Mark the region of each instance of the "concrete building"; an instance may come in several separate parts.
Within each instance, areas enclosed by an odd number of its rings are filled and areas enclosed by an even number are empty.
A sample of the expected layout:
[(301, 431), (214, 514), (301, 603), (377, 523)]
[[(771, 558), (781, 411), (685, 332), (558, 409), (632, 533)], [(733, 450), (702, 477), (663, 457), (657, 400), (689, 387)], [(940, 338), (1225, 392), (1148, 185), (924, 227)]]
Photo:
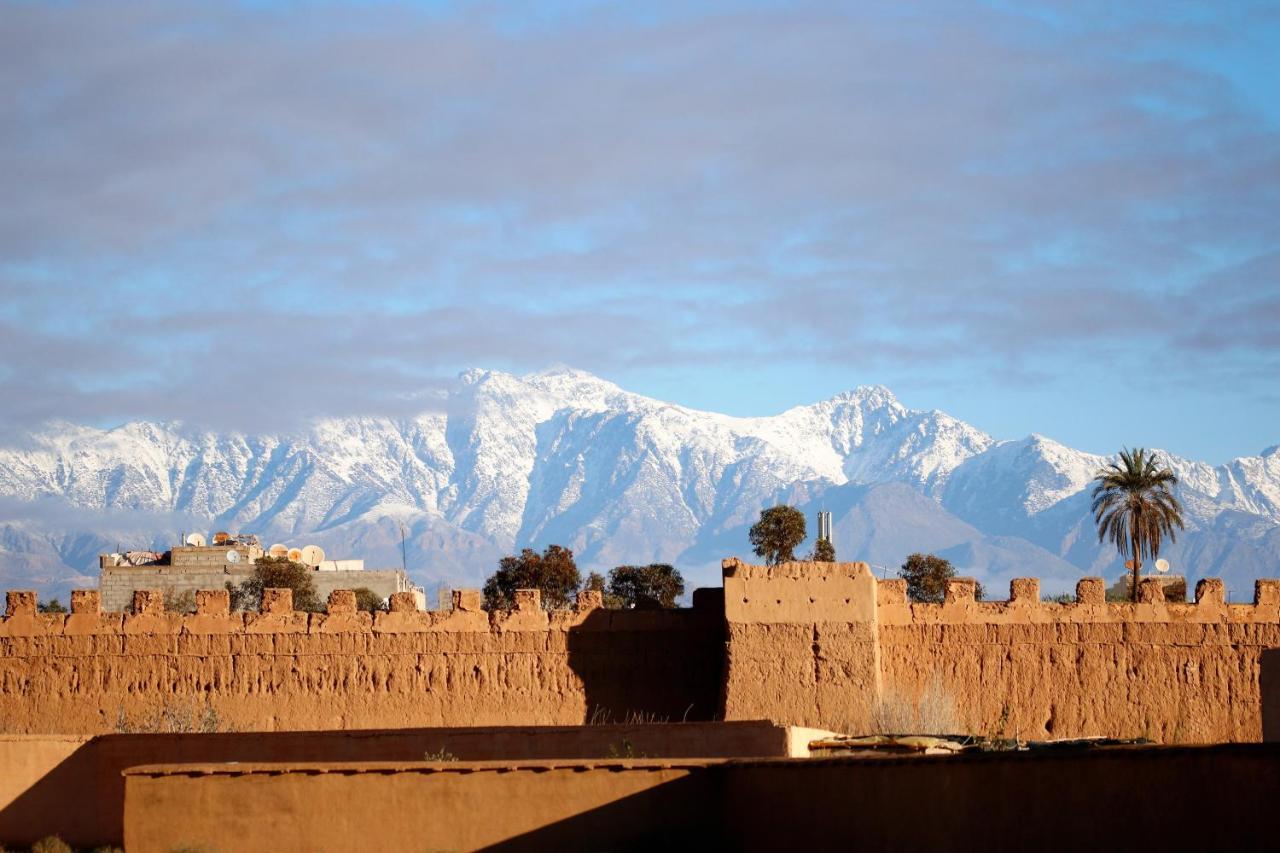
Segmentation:
[[(165, 552), (130, 552), (100, 555), (100, 582), (102, 608), (109, 612), (122, 612), (130, 606), (135, 591), (158, 589), (175, 596), (200, 590), (223, 589), (228, 582), (237, 587), (250, 578), (254, 571), (254, 562), (266, 554), (255, 536), (236, 536), (223, 539), (212, 545), (182, 545)], [(318, 598), (323, 602), (333, 590), (365, 587), (386, 600), (396, 592), (412, 592), (420, 610), (426, 608), (425, 592), (412, 583), (403, 570), (365, 570), (363, 560), (321, 560), (311, 567)]]

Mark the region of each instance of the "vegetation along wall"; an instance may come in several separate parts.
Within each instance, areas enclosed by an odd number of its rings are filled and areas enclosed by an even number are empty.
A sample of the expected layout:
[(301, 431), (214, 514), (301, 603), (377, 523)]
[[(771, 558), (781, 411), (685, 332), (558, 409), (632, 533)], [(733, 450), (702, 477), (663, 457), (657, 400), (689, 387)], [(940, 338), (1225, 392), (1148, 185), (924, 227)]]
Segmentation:
[(605, 611), (598, 593), (582, 593), (574, 610), (546, 613), (533, 591), (520, 591), (514, 611), (483, 612), (478, 591), (458, 591), (452, 612), (417, 612), (408, 593), (393, 595), (390, 613), (357, 613), (350, 592), (332, 593), (327, 614), (295, 613), (287, 591), (268, 591), (262, 613), (230, 613), (225, 591), (199, 592), (196, 615), (166, 613), (159, 593), (138, 592), (133, 614), (102, 613), (97, 591), (76, 592), (71, 615), (36, 613), (34, 593), (10, 592), (0, 631), (0, 731), (12, 733), (93, 733), (163, 729), (285, 730), (430, 726), (560, 724), (646, 720), (763, 719), (846, 732), (929, 730), (1039, 739), (1097, 735), (1144, 736), (1164, 743), (1261, 740), (1260, 682), (1264, 648), (1280, 646), (1280, 581), (1258, 581), (1254, 604), (1226, 604), (1220, 581), (1201, 581), (1193, 604), (1165, 602), (1158, 581), (1143, 582), (1139, 604), (1105, 604), (1101, 579), (1083, 579), (1071, 604), (1041, 602), (1036, 580), (1014, 580), (1008, 601), (975, 602), (972, 581), (952, 581), (944, 604), (910, 604), (902, 581), (877, 580), (865, 564), (791, 563), (766, 567), (725, 560), (723, 590), (698, 590), (692, 610)]

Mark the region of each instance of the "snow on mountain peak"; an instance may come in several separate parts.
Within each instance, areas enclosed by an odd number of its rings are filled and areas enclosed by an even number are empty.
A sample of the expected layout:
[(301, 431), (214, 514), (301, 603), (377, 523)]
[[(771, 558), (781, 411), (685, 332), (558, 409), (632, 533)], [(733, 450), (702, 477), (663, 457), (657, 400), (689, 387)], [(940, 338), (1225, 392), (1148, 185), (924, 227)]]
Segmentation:
[[(51, 424), (24, 447), (0, 448), (0, 495), (22, 501), (53, 498), (86, 511), (174, 512), (210, 520), (210, 527), (249, 530), (286, 539), (307, 536), (350, 547), (391, 512), (417, 530), (420, 557), (436, 576), (479, 572), (473, 563), (508, 549), (556, 542), (574, 548), (589, 564), (679, 560), (684, 554), (712, 560), (741, 547), (744, 527), (777, 496), (887, 486), (916, 493), (950, 535), (1025, 536), (1063, 556), (1074, 547), (1084, 569), (1097, 570), (1077, 531), (1064, 533), (1053, 524), (1077, 525), (1086, 513), (1076, 505), (1104, 458), (1072, 449), (1040, 434), (1004, 442), (942, 412), (907, 409), (885, 386), (866, 385), (768, 417), (743, 418), (689, 409), (632, 393), (585, 371), (559, 367), (522, 376), (474, 368), (461, 373), (440, 410), (403, 420), (375, 417), (327, 418), (296, 436), (199, 432), (176, 424), (131, 423), (112, 430)], [(1169, 457), (1195, 529), (1209, 531), (1227, 509), (1256, 519), (1264, 532), (1280, 523), (1280, 454), (1274, 449), (1218, 467)], [(872, 535), (860, 526), (907, 523), (892, 513), (883, 520), (846, 521), (845, 537)], [(83, 570), (82, 553), (67, 554), (68, 569)]]

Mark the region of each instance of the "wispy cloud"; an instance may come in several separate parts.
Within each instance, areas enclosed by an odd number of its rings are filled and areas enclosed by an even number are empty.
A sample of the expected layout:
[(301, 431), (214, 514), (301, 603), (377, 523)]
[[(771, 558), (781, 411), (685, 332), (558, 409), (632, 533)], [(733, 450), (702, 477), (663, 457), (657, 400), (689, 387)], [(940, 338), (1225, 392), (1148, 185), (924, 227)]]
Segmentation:
[(0, 151), (6, 198), (0, 213), (0, 389), (5, 427), (18, 430), (49, 416), (102, 420), (157, 416), (257, 427), (275, 416), (256, 403), (207, 405), (248, 388), (294, 415), (403, 410), (463, 364), (527, 368), (563, 360), (619, 378), (664, 364), (727, 372), (744, 363), (839, 364), (894, 382), (962, 384), (975, 374), (1041, 382), (1091, 369), (1158, 364), (1186, 390), (1234, 383), (1239, 394), (1263, 400), (1280, 361), (1274, 329), (1280, 237), (1280, 119), (1259, 105), (1255, 80), (1280, 27), (1267, 5), (1236, 4), (1207, 16), (1168, 12), (1166, 4), (1082, 7), (927, 4), (923, 6), (647, 6), (643, 12), (574, 5), (504, 13), (485, 6), (284, 8), (167, 3), (6, 5), (0, 36)]

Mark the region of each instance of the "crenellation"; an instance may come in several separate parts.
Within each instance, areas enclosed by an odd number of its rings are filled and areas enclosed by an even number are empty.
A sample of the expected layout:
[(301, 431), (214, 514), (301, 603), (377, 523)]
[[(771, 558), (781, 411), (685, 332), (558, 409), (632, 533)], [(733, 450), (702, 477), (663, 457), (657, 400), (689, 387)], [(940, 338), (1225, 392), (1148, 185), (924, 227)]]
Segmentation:
[[(724, 590), (688, 610), (605, 610), (596, 596), (580, 595), (570, 610), (544, 611), (539, 596), (520, 591), (513, 611), (484, 611), (479, 590), (457, 590), (452, 611), (422, 612), (393, 597), (386, 612), (357, 613), (351, 591), (334, 592), (324, 613), (294, 611), (289, 590), (266, 590), (261, 613), (231, 613), (226, 589), (201, 590), (194, 615), (165, 612), (162, 595), (140, 593), (134, 614), (104, 613), (93, 591), (73, 594), (71, 615), (36, 614), (33, 598), (10, 594), (0, 629), (0, 720), (22, 732), (54, 724), (31, 710), (33, 696), (63, 696), (58, 727), (65, 731), (100, 731), (113, 725), (120, 709), (142, 716), (168, 704), (212, 705), (238, 728), (585, 721), (597, 705), (622, 713), (653, 708), (678, 718), (693, 701), (695, 718), (762, 718), (851, 732), (866, 731), (876, 697), (917, 694), (939, 680), (966, 724), (990, 730), (1008, 704), (1008, 725), (1041, 735), (1052, 704), (1055, 736), (1139, 733), (1147, 718), (1158, 737), (1172, 737), (1186, 708), (1197, 708), (1206, 738), (1250, 739), (1260, 730), (1255, 698), (1261, 649), (1280, 645), (1280, 584), (1258, 583), (1254, 604), (1225, 604), (1221, 580), (1207, 579), (1197, 586), (1195, 603), (1167, 603), (1147, 584), (1140, 603), (1106, 603), (1100, 578), (1081, 579), (1074, 603), (1041, 602), (1035, 579), (1014, 580), (1008, 601), (975, 601), (971, 580), (952, 580), (944, 604), (909, 603), (902, 579), (878, 580), (861, 564), (787, 564), (771, 572), (736, 561), (726, 567)], [(1171, 705), (1158, 701), (1155, 683), (1171, 685), (1179, 700)], [(723, 611), (707, 607), (707, 600), (724, 601)]]
[(1010, 589), (1009, 604), (1028, 605), (1041, 605), (1039, 580), (1035, 578), (1015, 578), (1010, 581)]

